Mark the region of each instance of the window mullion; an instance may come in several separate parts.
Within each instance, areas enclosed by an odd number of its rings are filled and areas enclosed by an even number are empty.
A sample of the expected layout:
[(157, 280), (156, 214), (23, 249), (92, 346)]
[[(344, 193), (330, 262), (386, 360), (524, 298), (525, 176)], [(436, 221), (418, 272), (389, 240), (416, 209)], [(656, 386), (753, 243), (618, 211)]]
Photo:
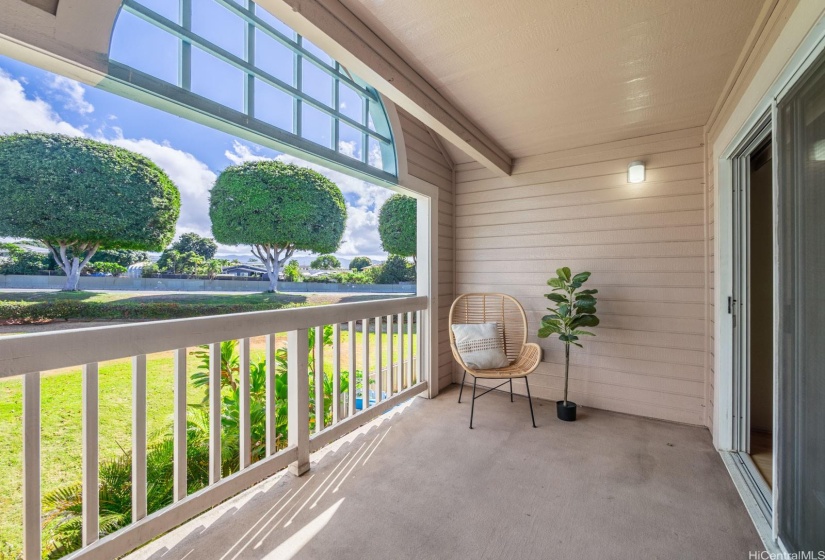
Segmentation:
[[(179, 86), (188, 91), (191, 91), (191, 68), (192, 60), (191, 51), (192, 47), (191, 43), (181, 38), (179, 69)], [(192, 5), (191, 0), (180, 0), (181, 20), (182, 27), (188, 31), (191, 31), (192, 25)]]

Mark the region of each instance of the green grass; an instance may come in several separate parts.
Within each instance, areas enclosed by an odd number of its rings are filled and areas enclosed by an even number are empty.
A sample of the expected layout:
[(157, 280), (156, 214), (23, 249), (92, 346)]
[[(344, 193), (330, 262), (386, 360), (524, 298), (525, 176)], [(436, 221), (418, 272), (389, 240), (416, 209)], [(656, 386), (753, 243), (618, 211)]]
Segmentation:
[(31, 292), (8, 292), (0, 293), (0, 301), (37, 302), (80, 301), (92, 303), (139, 303), (137, 304), (171, 302), (183, 305), (204, 304), (213, 305), (224, 304), (228, 305), (249, 304), (271, 304), (280, 306), (291, 303), (307, 303), (307, 295), (299, 295), (264, 293), (212, 294), (201, 294), (197, 293), (187, 294), (155, 294), (151, 292), (91, 292), (33, 291)]
[[(81, 368), (68, 368), (43, 374), (41, 384), (41, 435), (42, 489), (44, 493), (68, 483), (79, 481), (81, 476)], [(22, 381), (19, 377), (0, 381), (0, 550), (3, 542), (9, 542), (13, 550), (19, 550), (22, 539)], [(132, 404), (131, 360), (123, 359), (100, 364), (100, 459), (110, 458), (131, 447), (131, 416)], [(171, 352), (149, 355), (147, 362), (147, 423), (150, 436), (170, 427), (173, 413), (173, 360)], [(263, 336), (252, 340), (252, 360), (260, 360), (263, 356)], [(189, 403), (201, 402), (204, 390), (189, 386), (187, 393)], [(362, 368), (361, 349), (364, 335), (356, 332), (356, 368)], [(342, 368), (348, 364), (348, 332), (342, 332)], [(187, 367), (190, 373), (196, 370), (197, 360), (190, 354)], [(371, 332), (369, 343), (370, 356), (373, 361), (375, 335)], [(325, 370), (332, 371), (329, 356), (325, 360)], [(384, 355), (386, 359), (388, 337), (384, 336)], [(286, 341), (284, 336), (279, 338), (279, 344)], [(415, 336), (412, 344), (417, 347)]]

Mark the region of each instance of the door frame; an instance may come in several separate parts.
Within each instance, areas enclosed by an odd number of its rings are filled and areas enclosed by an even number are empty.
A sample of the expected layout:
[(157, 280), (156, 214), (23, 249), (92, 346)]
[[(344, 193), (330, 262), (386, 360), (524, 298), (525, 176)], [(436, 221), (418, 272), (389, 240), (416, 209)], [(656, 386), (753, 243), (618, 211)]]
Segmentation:
[[(726, 309), (731, 316), (732, 330), (732, 379), (731, 450), (736, 455), (734, 463), (741, 473), (745, 483), (766, 521), (771, 522), (773, 506), (772, 488), (775, 484), (774, 480), (766, 482), (750, 456), (751, 409), (750, 404), (751, 380), (750, 358), (751, 342), (751, 324), (749, 307), (752, 275), (750, 270), (751, 188), (751, 158), (773, 134), (775, 123), (772, 110), (764, 113), (745, 137), (730, 158), (732, 175), (731, 203), (732, 275), (731, 290)], [(772, 165), (772, 189), (773, 223), (776, 224), (778, 195), (777, 166)], [(773, 307), (776, 314), (778, 297), (777, 284), (778, 268), (774, 257), (772, 269), (773, 283)], [(775, 359), (772, 369), (774, 396), (778, 383), (778, 367)], [(775, 257), (778, 244), (776, 227), (771, 240)], [(773, 346), (777, 343), (777, 321), (772, 324)], [(776, 143), (772, 140), (771, 148), (775, 163)], [(773, 431), (777, 429), (777, 414), (773, 414)]]
[[(777, 422), (781, 387), (777, 385), (778, 352), (774, 352), (774, 433), (773, 474), (774, 481), (770, 516), (766, 516), (745, 476), (737, 466), (740, 461), (734, 438), (737, 387), (734, 372), (734, 337), (732, 315), (727, 313), (727, 298), (732, 296), (734, 277), (734, 258), (733, 190), (736, 161), (736, 155), (762, 119), (769, 115), (774, 142), (773, 193), (774, 218), (777, 218), (779, 183), (777, 178), (781, 162), (775, 157), (779, 137), (776, 129), (777, 119), (777, 104), (825, 50), (825, 16), (821, 16), (810, 29), (786, 63), (755, 103), (750, 113), (719, 151), (711, 146), (711, 154), (720, 153), (716, 160), (716, 202), (714, 210), (716, 229), (714, 249), (714, 293), (713, 362), (714, 372), (712, 433), (714, 444), (721, 453), (723, 459), (762, 540), (769, 552), (789, 553), (778, 535), (779, 520), (778, 499), (782, 491), (777, 452), (780, 443)], [(774, 350), (777, 348), (777, 325), (782, 321), (782, 311), (776, 296), (778, 292), (778, 247), (777, 220), (774, 225)]]

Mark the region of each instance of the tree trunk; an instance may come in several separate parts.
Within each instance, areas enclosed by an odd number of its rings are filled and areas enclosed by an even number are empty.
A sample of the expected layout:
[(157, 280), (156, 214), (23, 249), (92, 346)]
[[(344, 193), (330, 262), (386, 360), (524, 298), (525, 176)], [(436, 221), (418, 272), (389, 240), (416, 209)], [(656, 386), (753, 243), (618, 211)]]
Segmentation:
[[(99, 248), (99, 244), (86, 243), (75, 247), (76, 243), (60, 241), (58, 252), (50, 242), (43, 240), (44, 244), (48, 247), (56, 263), (61, 267), (67, 278), (63, 291), (77, 291), (81, 272)], [(71, 247), (73, 255), (70, 259), (66, 251)], [(87, 252), (83, 256), (79, 256), (83, 251)]]
[(568, 396), (569, 367), (569, 357), (570, 347), (569, 343), (565, 345), (565, 377), (564, 394), (563, 399), (565, 408), (567, 406)]
[(278, 282), (279, 272), (280, 266), (277, 258), (273, 259), (272, 270), (268, 270), (269, 284), (269, 291), (274, 293), (278, 291)]

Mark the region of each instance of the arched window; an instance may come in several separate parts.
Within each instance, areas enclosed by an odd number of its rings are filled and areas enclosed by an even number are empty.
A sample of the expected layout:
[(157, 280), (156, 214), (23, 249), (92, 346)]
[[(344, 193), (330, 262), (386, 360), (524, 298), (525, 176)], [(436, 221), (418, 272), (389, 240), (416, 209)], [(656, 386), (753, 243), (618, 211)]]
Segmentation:
[(342, 167), (392, 183), (397, 183), (396, 153), (390, 124), (378, 93), (306, 39), (250, 0), (125, 0), (113, 30), (109, 56), (109, 77), (101, 87), (194, 119), (294, 155), (334, 167)]

